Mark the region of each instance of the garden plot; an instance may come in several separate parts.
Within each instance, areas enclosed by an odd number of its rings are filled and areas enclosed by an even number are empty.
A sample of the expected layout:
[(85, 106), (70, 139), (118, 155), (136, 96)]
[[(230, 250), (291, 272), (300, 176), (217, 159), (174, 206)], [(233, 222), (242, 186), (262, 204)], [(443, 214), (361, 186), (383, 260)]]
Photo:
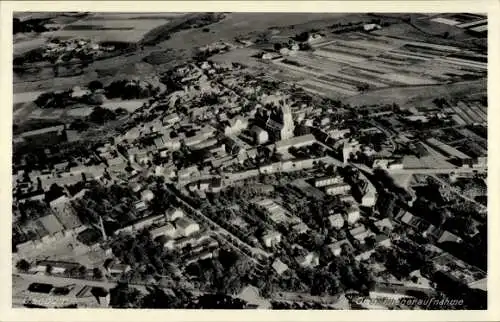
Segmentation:
[(433, 80), (431, 80), (427, 78), (420, 77), (398, 73), (389, 73), (382, 76), (381, 77), (388, 80), (403, 84), (410, 85), (418, 85), (437, 84), (437, 82)]
[(360, 48), (356, 48), (353, 46), (347, 46), (335, 44), (327, 46), (326, 46), (321, 49), (321, 50), (333, 53), (345, 54), (348, 55), (356, 56), (362, 58), (369, 58), (376, 55), (381, 52), (371, 52), (365, 49)]
[(362, 62), (366, 60), (366, 58), (342, 53), (327, 49), (320, 49), (315, 51), (314, 50), (314, 54), (321, 57), (327, 58), (339, 63), (347, 63), (349, 64)]
[(322, 59), (312, 55), (297, 54), (296, 57), (286, 59), (290, 61), (295, 61), (301, 65), (311, 69), (317, 71), (325, 73), (333, 71), (337, 71), (341, 69), (343, 65), (336, 62), (333, 62), (329, 60)]

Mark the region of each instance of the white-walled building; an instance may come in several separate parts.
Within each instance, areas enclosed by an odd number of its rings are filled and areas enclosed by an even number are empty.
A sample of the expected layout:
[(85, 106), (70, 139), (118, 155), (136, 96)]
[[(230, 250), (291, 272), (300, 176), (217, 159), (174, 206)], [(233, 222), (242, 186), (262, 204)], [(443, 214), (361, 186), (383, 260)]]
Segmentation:
[(258, 126), (254, 125), (251, 129), (251, 132), (253, 135), (256, 143), (260, 145), (266, 143), (269, 139), (269, 135), (267, 131)]
[(357, 222), (360, 218), (360, 211), (358, 207), (355, 206), (351, 206), (347, 211), (347, 219), (348, 223), (352, 225), (353, 224)]
[(174, 221), (180, 218), (182, 218), (184, 217), (184, 213), (181, 209), (177, 208), (171, 208), (166, 211), (166, 220), (169, 221)]
[(154, 193), (150, 190), (145, 190), (141, 192), (141, 200), (150, 202), (154, 197)]
[(288, 270), (288, 266), (281, 261), (282, 260), (277, 259), (273, 262), (272, 267), (276, 272), (278, 275), (282, 275), (284, 272)]
[(296, 259), (298, 264), (303, 267), (308, 267), (312, 268), (318, 266), (319, 264), (319, 256), (317, 253), (311, 252), (304, 256), (300, 256)]
[(338, 176), (326, 176), (324, 177), (323, 177), (315, 179), (314, 184), (315, 187), (321, 187), (338, 184), (342, 182), (343, 181), (342, 177)]
[(343, 216), (340, 214), (335, 214), (330, 216), (329, 215), (328, 219), (331, 227), (339, 229), (343, 227), (345, 222)]
[(336, 184), (325, 187), (325, 190), (326, 194), (334, 196), (335, 195), (339, 195), (344, 194), (350, 191), (351, 189), (350, 185), (346, 183), (339, 183), (341, 184)]
[(168, 223), (164, 225), (157, 228), (152, 229), (150, 232), (152, 239), (156, 239), (160, 236), (166, 236), (171, 238), (175, 238), (176, 234), (176, 230), (174, 226), (170, 223)]
[(189, 218), (183, 217), (184, 218), (180, 218), (175, 221), (175, 225), (179, 235), (184, 236), (189, 236), (194, 233), (200, 230), (200, 228), (199, 224)]
[(269, 248), (281, 242), (281, 233), (274, 231), (270, 231), (263, 235), (262, 240), (265, 246)]

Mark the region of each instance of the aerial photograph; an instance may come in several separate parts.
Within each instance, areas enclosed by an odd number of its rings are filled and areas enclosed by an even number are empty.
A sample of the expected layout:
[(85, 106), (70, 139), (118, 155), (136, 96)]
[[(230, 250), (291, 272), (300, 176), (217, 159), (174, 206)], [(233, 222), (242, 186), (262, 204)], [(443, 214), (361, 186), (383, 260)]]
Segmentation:
[(488, 19), (485, 13), (378, 13), (179, 12), (13, 12), (12, 209), (12, 308), (248, 309), (271, 310), (487, 310), (487, 195), (487, 119)]

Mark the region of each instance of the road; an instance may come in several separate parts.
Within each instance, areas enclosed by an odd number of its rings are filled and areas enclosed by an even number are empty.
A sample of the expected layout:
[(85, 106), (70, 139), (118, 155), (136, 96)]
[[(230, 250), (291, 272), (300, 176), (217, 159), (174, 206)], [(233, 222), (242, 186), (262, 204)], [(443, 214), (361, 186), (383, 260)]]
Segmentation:
[[(111, 289), (117, 286), (117, 282), (109, 281), (101, 281), (78, 279), (66, 277), (41, 274), (13, 273), (16, 275), (31, 283), (43, 283), (52, 284), (57, 286), (74, 285), (72, 284), (84, 286), (101, 287), (109, 291)], [(270, 298), (262, 298), (265, 300), (300, 302), (311, 302), (332, 305), (340, 309), (345, 308), (344, 297), (342, 296), (327, 296), (323, 297), (317, 296), (312, 296), (307, 293), (281, 292), (282, 293), (277, 292), (272, 294)], [(142, 284), (128, 284), (129, 286), (137, 289), (143, 293), (148, 293), (146, 285)], [(198, 296), (209, 293), (205, 292), (201, 292), (197, 290), (189, 289), (188, 291), (192, 293), (194, 296)]]
[(461, 173), (467, 173), (482, 172), (487, 171), (487, 167), (479, 167), (475, 168), (437, 168), (407, 169), (389, 169), (387, 170), (389, 174), (440, 174)]
[(272, 300), (280, 301), (295, 302), (310, 302), (323, 304), (328, 305), (332, 305), (336, 308), (341, 309), (349, 309), (349, 304), (347, 300), (343, 294), (336, 296), (314, 296), (307, 293), (289, 292), (277, 292), (272, 295)]
[[(427, 174), (431, 175), (436, 174), (465, 173), (470, 173), (479, 172), (479, 173), (487, 171), (487, 167), (478, 167), (474, 168), (420, 168), (410, 169), (406, 168), (400, 169), (384, 169), (390, 174)], [(363, 164), (349, 163), (352, 166), (368, 173), (373, 174), (373, 169)]]
[[(81, 279), (41, 274), (16, 273), (13, 275), (17, 275), (28, 281), (32, 282), (53, 284), (58, 286), (75, 284), (78, 285), (86, 285), (96, 287), (101, 287), (108, 290), (117, 286), (117, 282), (109, 281), (101, 281)], [(147, 292), (145, 285), (135, 284), (128, 284), (132, 287), (136, 288), (142, 292)]]

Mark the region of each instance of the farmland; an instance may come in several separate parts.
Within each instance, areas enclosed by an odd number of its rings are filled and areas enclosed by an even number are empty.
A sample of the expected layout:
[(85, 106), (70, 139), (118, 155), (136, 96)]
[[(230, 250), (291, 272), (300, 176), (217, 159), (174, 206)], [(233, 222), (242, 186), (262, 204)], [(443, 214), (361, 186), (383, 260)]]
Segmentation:
[[(155, 39), (155, 33), (168, 32), (179, 20), (183, 20), (194, 13), (154, 13), (93, 13), (92, 15), (78, 18), (73, 18), (69, 21), (69, 25), (84, 25), (86, 21), (91, 21), (97, 25), (105, 25), (106, 21), (119, 20), (141, 20), (162, 21), (162, 25), (144, 34), (144, 38), (153, 39), (154, 45), (144, 47), (143, 51), (137, 51), (124, 55), (94, 62), (88, 67), (83, 74), (55, 78), (51, 68), (39, 71), (40, 77), (33, 79), (32, 75), (27, 76), (14, 74), (14, 93), (53, 89), (62, 89), (86, 83), (97, 78), (104, 78), (103, 81), (107, 82), (122, 76), (127, 72), (142, 76), (142, 70), (154, 70), (161, 72), (174, 61), (178, 64), (191, 58), (196, 47), (203, 46), (221, 40), (233, 41), (235, 37), (255, 33), (255, 26), (267, 30), (271, 28), (289, 28), (290, 25), (294, 25), (294, 30), (299, 30), (313, 26), (323, 26), (339, 20), (346, 19), (346, 15), (338, 13), (326, 13), (316, 14), (313, 22), (309, 13), (284, 14), (274, 13), (263, 15), (256, 13), (225, 13), (225, 19), (208, 26), (211, 32), (204, 32), (199, 28), (186, 29), (171, 33), (163, 39)], [(99, 31), (99, 37), (105, 37), (101, 34), (117, 35), (116, 33), (122, 33), (124, 39), (137, 40), (136, 36), (129, 36), (125, 34), (139, 34), (140, 26), (135, 30), (120, 30), (116, 31), (108, 30)], [(37, 37), (48, 39), (50, 34), (64, 34), (64, 29), (49, 33), (42, 33)], [(82, 30), (77, 33), (74, 29), (71, 34), (84, 36), (85, 32), (95, 32), (92, 30)], [(153, 53), (157, 59), (144, 59)], [(39, 45), (34, 43), (30, 46), (23, 45), (32, 49)], [(53, 19), (68, 18), (62, 16)], [(356, 14), (356, 16), (367, 16), (362, 14)], [(148, 63), (154, 61), (154, 66)], [(160, 59), (162, 55), (167, 57)], [(17, 42), (14, 46), (16, 51)], [(68, 25), (60, 22), (64, 26)]]
[(444, 46), (421, 42), (400, 40), (382, 36), (376, 36), (358, 33), (353, 33), (345, 37), (335, 37), (314, 46), (315, 51), (309, 52), (299, 51), (292, 56), (276, 59), (271, 62), (286, 73), (308, 75), (298, 83), (307, 90), (329, 96), (351, 96), (367, 90), (374, 90), (391, 87), (443, 84), (467, 79), (484, 77), (487, 69), (484, 55), (452, 46)]
[(157, 13), (97, 13), (68, 24), (56, 31), (46, 34), (51, 38), (72, 38), (76, 36), (83, 38), (89, 38), (96, 42), (123, 42), (138, 43), (150, 31), (156, 28), (169, 23), (173, 19), (180, 18), (186, 14), (168, 13), (163, 14)]

